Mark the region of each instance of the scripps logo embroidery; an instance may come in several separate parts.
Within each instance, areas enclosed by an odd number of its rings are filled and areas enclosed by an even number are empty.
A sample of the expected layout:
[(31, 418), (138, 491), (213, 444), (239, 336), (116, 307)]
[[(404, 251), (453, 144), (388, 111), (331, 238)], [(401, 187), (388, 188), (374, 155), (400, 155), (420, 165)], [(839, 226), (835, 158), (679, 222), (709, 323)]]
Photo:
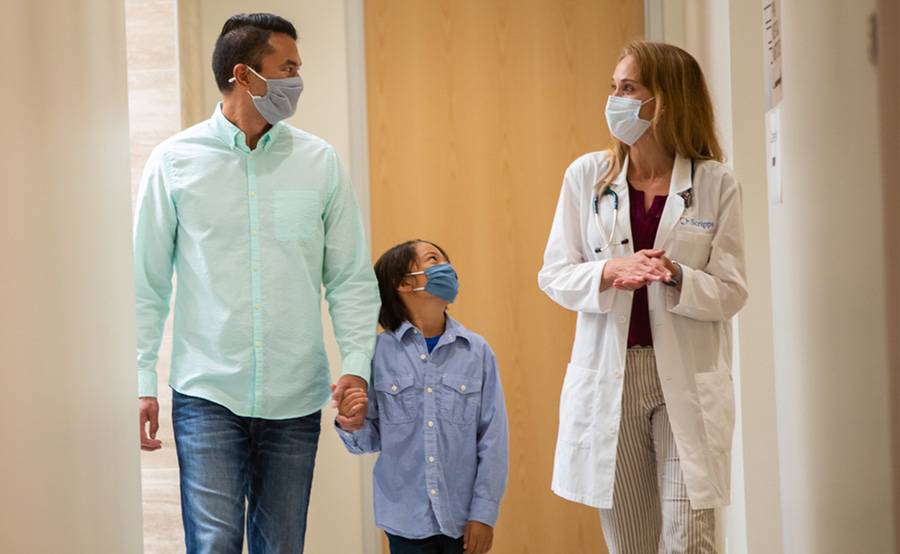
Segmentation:
[(692, 218), (688, 218), (682, 217), (679, 222), (680, 225), (685, 226), (689, 226), (701, 229), (705, 231), (708, 231), (714, 228), (715, 225), (713, 221), (701, 220), (696, 219)]

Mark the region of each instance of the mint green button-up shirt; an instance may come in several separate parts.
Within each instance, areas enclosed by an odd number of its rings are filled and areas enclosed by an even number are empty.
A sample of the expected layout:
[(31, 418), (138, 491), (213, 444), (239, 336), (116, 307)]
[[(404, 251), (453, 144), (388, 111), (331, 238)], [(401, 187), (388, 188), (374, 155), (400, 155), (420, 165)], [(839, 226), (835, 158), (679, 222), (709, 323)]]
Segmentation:
[(330, 397), (330, 374), (324, 346), (320, 308), (323, 285), (342, 359), (342, 373), (369, 378), (379, 300), (360, 213), (351, 184), (332, 146), (321, 139), (282, 122), (272, 126), (252, 152), (246, 145), (244, 133), (225, 118), (219, 105), (211, 118), (176, 135), (156, 147), (148, 161), (142, 179), (134, 222), (134, 267), (136, 291), (138, 384), (140, 396), (157, 396), (156, 364), (171, 293), (173, 269), (177, 277), (170, 386), (183, 394), (204, 398), (222, 405), (241, 416), (277, 419), (303, 416), (319, 410)]

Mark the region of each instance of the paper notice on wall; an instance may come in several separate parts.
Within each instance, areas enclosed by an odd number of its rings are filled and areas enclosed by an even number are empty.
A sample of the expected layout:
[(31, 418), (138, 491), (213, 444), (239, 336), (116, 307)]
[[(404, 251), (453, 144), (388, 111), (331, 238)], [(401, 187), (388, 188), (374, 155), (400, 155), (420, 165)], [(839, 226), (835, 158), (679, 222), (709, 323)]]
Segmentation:
[(780, 104), (766, 112), (766, 143), (767, 175), (769, 199), (771, 205), (777, 205), (782, 203), (782, 187), (781, 170), (782, 166), (781, 137), (781, 106)]
[(782, 60), (781, 9), (781, 0), (770, 0), (764, 4), (763, 11), (764, 32), (767, 52), (766, 57), (767, 69), (766, 73), (767, 87), (767, 111), (781, 104), (783, 91), (782, 74)]

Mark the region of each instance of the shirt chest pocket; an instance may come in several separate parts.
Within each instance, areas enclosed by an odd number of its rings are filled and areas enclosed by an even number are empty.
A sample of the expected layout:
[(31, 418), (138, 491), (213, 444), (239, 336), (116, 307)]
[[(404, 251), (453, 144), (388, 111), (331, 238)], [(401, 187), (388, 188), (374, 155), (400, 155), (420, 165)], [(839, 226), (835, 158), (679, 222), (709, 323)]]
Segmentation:
[(706, 267), (709, 261), (711, 252), (711, 245), (713, 234), (704, 232), (677, 230), (674, 235), (673, 246), (671, 254), (671, 258), (678, 262), (695, 269), (702, 269)]
[(278, 241), (294, 241), (310, 239), (318, 234), (322, 223), (319, 196), (316, 191), (283, 190), (274, 192), (273, 203), (274, 235)]
[(376, 391), (380, 421), (387, 423), (406, 423), (412, 421), (418, 413), (419, 396), (412, 377), (404, 377), (375, 383), (374, 387)]
[(460, 424), (470, 424), (475, 420), (480, 403), (481, 395), (482, 381), (474, 378), (457, 375), (449, 374), (442, 376), (438, 395), (439, 407), (439, 416), (443, 419)]

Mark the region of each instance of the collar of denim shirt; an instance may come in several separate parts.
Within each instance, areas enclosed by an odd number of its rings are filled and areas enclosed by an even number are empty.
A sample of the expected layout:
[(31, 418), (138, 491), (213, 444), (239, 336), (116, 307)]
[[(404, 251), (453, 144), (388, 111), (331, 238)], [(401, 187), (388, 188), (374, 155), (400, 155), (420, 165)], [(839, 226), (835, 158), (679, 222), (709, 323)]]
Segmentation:
[[(471, 340), (468, 334), (468, 330), (453, 318), (447, 314), (445, 330), (443, 334), (446, 338), (445, 344), (455, 341), (457, 338), (461, 338), (471, 345)], [(410, 321), (406, 320), (396, 329), (392, 331), (398, 339), (402, 342), (403, 338), (416, 328)]]
[[(246, 144), (246, 137), (243, 131), (242, 131), (225, 117), (222, 111), (222, 102), (218, 102), (216, 107), (212, 116), (211, 120), (213, 132), (216, 137), (232, 149), (237, 149), (247, 153), (252, 152)], [(283, 122), (279, 122), (274, 125), (260, 138), (258, 146), (268, 153), (284, 124)]]

